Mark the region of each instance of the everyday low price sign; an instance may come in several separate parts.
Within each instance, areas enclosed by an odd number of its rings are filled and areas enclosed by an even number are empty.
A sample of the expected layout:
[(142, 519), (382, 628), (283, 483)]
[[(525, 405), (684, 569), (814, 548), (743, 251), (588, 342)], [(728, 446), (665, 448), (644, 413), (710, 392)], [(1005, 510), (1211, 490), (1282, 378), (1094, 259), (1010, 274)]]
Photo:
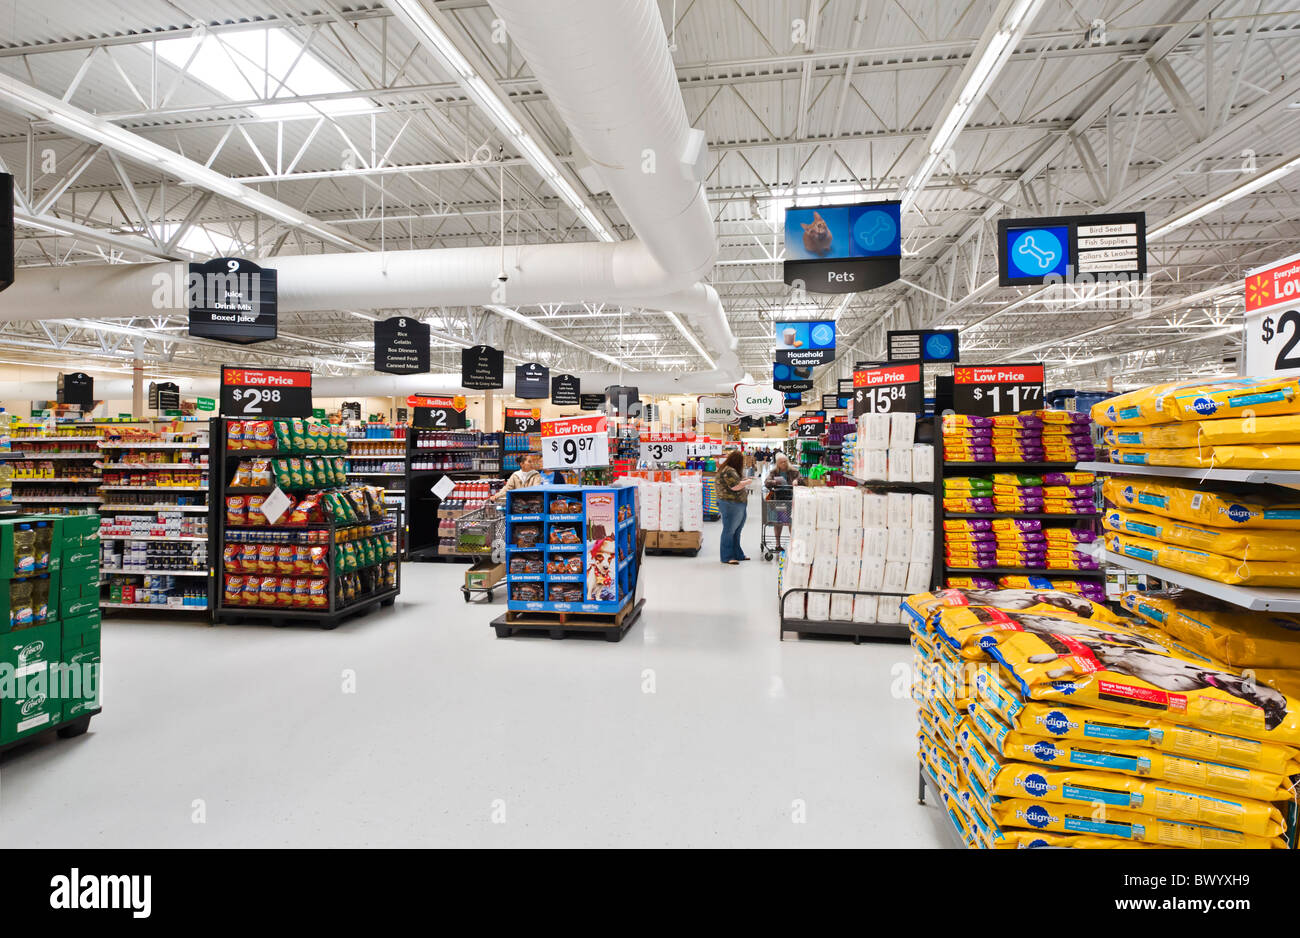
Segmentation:
[(1245, 284), (1246, 313), (1245, 324), (1245, 374), (1249, 376), (1290, 375), (1300, 371), (1300, 253), (1268, 266), (1251, 271), (1247, 276)]
[(574, 418), (543, 422), (541, 429), (541, 449), (544, 469), (548, 470), (602, 467), (609, 465), (608, 434), (607, 418), (603, 416)]
[(244, 418), (263, 419), (278, 417), (309, 417), (312, 412), (312, 372), (303, 370), (263, 369), (223, 366), (219, 403), (221, 416)]
[(957, 367), (954, 371), (954, 411), (964, 415), (987, 416), (1008, 415), (1043, 409), (1045, 370), (1042, 364)]
[(900, 364), (867, 369), (854, 372), (853, 413), (855, 417), (865, 414), (879, 414), (897, 412), (921, 414), (924, 410), (924, 391), (921, 364)]
[(689, 448), (696, 443), (696, 433), (672, 433), (648, 434), (642, 433), (640, 439), (640, 455), (643, 460), (654, 463), (680, 462), (690, 458)]

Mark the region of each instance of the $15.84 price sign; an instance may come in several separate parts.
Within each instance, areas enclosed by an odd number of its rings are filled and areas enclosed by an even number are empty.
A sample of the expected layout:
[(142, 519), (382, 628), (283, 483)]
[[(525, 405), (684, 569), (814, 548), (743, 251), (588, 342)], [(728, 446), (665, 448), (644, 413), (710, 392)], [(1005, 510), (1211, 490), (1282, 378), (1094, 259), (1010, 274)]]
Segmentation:
[(568, 469), (577, 469), (609, 466), (607, 417), (574, 418), (544, 422), (541, 426), (541, 449), (544, 470)]
[(854, 372), (853, 414), (855, 418), (864, 414), (879, 414), (897, 412), (921, 414), (924, 410), (924, 391), (920, 364), (900, 364)]
[(1040, 364), (957, 367), (954, 371), (954, 409), (957, 414), (980, 416), (1009, 415), (1044, 409), (1044, 367)]
[(696, 435), (692, 433), (682, 433), (652, 434), (642, 433), (640, 437), (640, 456), (642, 460), (652, 463), (682, 462), (689, 458), (693, 447), (696, 442)]
[(220, 415), (229, 417), (255, 419), (269, 419), (279, 417), (310, 417), (312, 412), (312, 375), (310, 371), (257, 369), (223, 366), (220, 394)]

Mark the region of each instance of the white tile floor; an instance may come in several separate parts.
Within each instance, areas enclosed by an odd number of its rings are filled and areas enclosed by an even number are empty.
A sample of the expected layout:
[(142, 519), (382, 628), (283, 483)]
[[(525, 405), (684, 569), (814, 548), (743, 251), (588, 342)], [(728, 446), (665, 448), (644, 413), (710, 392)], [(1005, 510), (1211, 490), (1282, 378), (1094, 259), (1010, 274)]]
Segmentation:
[[(913, 703), (893, 695), (895, 667), (911, 661), (907, 645), (777, 640), (774, 566), (759, 559), (755, 503), (744, 538), (753, 561), (733, 569), (717, 563), (720, 524), (708, 524), (700, 557), (646, 557), (647, 612), (621, 643), (540, 637), (497, 639), (488, 623), (504, 608), (462, 602), (463, 565), (407, 565), (397, 606), (327, 632), (309, 628), (215, 627), (150, 618), (105, 620), (103, 644), (106, 679), (104, 709), (84, 737), (27, 746), (0, 759), (0, 842), (57, 847), (494, 846), (934, 847), (951, 845), (935, 808), (917, 806)], [(356, 672), (356, 693), (343, 694), (344, 671)], [(195, 824), (197, 801), (207, 815)]]

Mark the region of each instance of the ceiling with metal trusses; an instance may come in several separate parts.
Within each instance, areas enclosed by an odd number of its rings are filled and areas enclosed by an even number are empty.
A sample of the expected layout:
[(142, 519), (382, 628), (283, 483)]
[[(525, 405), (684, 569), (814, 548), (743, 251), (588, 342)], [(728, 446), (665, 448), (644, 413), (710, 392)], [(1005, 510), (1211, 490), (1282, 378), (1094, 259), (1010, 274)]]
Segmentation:
[[(1300, 250), (1300, 175), (1269, 171), (1300, 159), (1300, 8), (1289, 0), (1043, 0), (933, 168), (925, 160), (1000, 8), (999, 0), (658, 0), (689, 119), (708, 136), (707, 188), (720, 246), (712, 278), (740, 344), (741, 364), (759, 379), (770, 376), (774, 319), (832, 317), (839, 321), (840, 362), (820, 376), (829, 383), (853, 361), (881, 357), (885, 330), (926, 326), (961, 328), (964, 362), (1046, 361), (1050, 386), (1132, 387), (1171, 376), (1232, 373), (1240, 345), (1243, 271)], [(256, 189), (375, 250), (593, 240), (593, 234), (384, 4), (294, 0), (0, 0), (0, 81), (30, 86)], [(335, 245), (103, 146), (86, 144), (0, 98), (0, 163), (16, 178), (19, 268), (336, 251)], [(0, 323), (0, 362), (78, 363), (125, 370), (137, 346), (158, 373), (208, 375), (220, 361), (307, 362), (320, 373), (368, 373), (373, 310), (281, 315), (281, 339), (249, 350), (189, 338), (181, 318), (125, 319), (92, 305), (85, 320)], [(698, 371), (709, 365), (661, 314), (596, 304), (520, 307), (566, 343), (482, 308), (403, 309), (434, 327), (434, 371), (457, 371), (460, 347), (480, 340), (503, 344), (511, 356), (569, 370), (609, 370), (585, 349), (613, 350), (632, 370)], [(781, 273), (781, 209), (788, 204), (892, 198), (921, 182), (904, 215), (903, 279), (878, 291), (793, 302)], [(1144, 210), (1150, 230), (1148, 282), (1140, 287), (998, 288), (995, 227), (1001, 217)], [(423, 0), (451, 23), (451, 40), (540, 130), (539, 146), (572, 169), (569, 131), (484, 0)], [(610, 196), (577, 185), (580, 196), (625, 238), (633, 235)]]

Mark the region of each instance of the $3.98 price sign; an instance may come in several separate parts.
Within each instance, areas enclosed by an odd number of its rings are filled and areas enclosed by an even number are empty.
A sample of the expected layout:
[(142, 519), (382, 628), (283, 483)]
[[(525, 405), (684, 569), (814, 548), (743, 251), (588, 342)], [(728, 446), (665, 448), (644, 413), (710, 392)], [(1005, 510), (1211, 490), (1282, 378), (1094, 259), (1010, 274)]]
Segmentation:
[(609, 459), (607, 417), (574, 418), (544, 422), (541, 426), (541, 449), (544, 470), (568, 469), (577, 469), (608, 466)]
[(1044, 367), (1040, 364), (1028, 365), (1004, 365), (959, 367), (954, 370), (954, 409), (957, 414), (982, 416), (1009, 415), (1044, 409)]
[(696, 442), (696, 434), (689, 433), (648, 434), (643, 432), (640, 437), (640, 458), (648, 463), (659, 463), (682, 462), (689, 458), (691, 450)]
[(267, 419), (279, 417), (309, 417), (312, 412), (312, 375), (310, 371), (257, 369), (223, 366), (220, 394), (220, 415), (230, 417), (256, 419)]
[(920, 364), (901, 364), (854, 372), (853, 414), (855, 418), (864, 414), (880, 414), (898, 412), (921, 414), (924, 409), (924, 391)]

